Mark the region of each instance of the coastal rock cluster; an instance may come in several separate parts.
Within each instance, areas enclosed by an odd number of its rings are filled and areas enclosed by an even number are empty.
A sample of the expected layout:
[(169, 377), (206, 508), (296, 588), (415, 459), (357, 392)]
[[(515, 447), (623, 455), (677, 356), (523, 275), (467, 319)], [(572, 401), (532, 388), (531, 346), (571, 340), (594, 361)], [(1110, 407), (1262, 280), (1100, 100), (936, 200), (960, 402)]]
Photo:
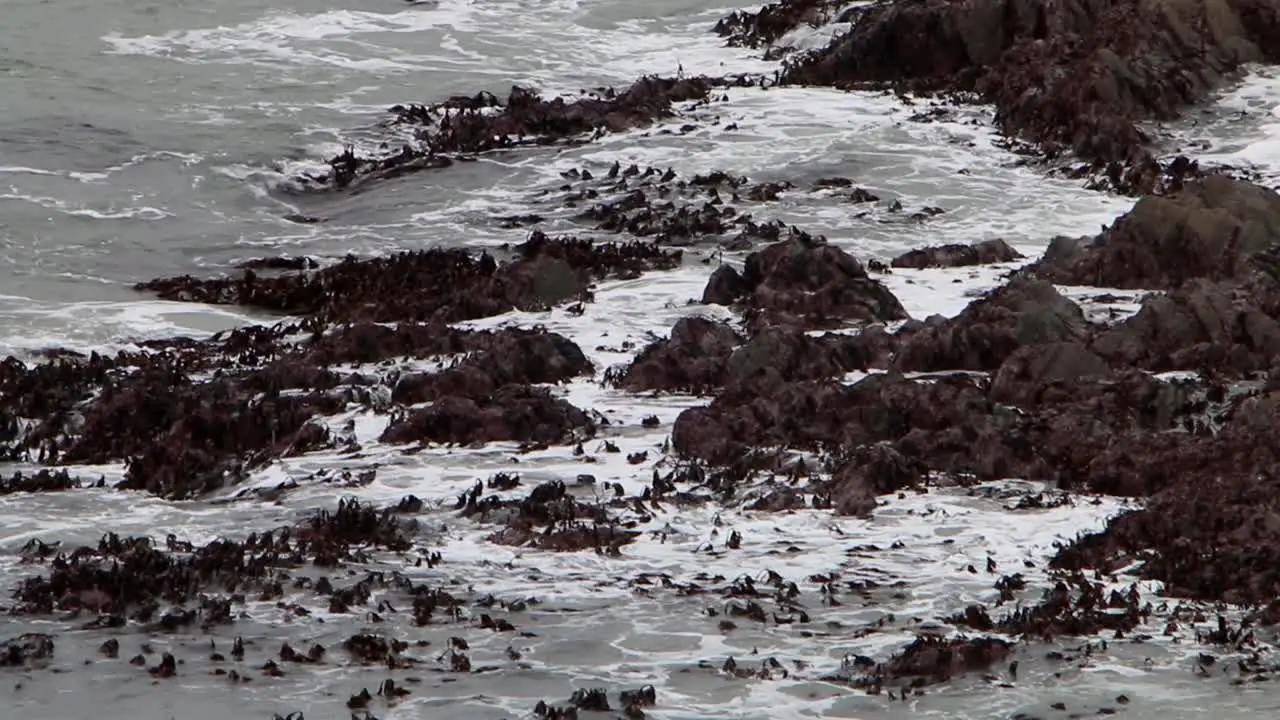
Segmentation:
[[(1069, 153), (1088, 162), (1108, 187), (1132, 194), (1146, 194), (1168, 183), (1177, 184), (1195, 169), (1186, 161), (1165, 168), (1155, 159), (1142, 121), (1172, 119), (1192, 104), (1204, 100), (1247, 62), (1280, 61), (1280, 11), (1271, 0), (979, 0), (960, 3), (943, 0), (916, 2), (878, 2), (852, 9), (852, 28), (822, 49), (795, 58), (782, 79), (788, 83), (848, 88), (881, 86), (914, 93), (966, 94), (996, 107), (996, 122), (1009, 137), (1031, 143), (1050, 159)], [(796, 26), (814, 12), (808, 0), (785, 0), (769, 12), (789, 17)]]
[[(498, 601), (369, 568), (380, 557), (428, 569), (443, 561), (412, 516), (441, 511), (481, 529), (494, 545), (618, 557), (657, 529), (662, 513), (715, 503), (754, 512), (827, 511), (838, 516), (871, 517), (892, 495), (1016, 478), (1043, 482), (1058, 490), (1141, 500), (1100, 531), (1061, 545), (1049, 562), (1052, 586), (1029, 598), (1024, 576), (988, 565), (998, 602), (972, 605), (943, 620), (971, 635), (922, 635), (888, 659), (855, 658), (822, 680), (900, 697), (966, 672), (1017, 674), (1016, 640), (1131, 633), (1154, 615), (1152, 599), (1103, 582), (1120, 571), (1162, 583), (1166, 596), (1255, 607), (1238, 630), (1222, 622), (1208, 642), (1241, 648), (1249, 626), (1280, 623), (1280, 526), (1273, 506), (1280, 487), (1280, 194), (1184, 160), (1161, 167), (1144, 121), (1169, 119), (1206, 97), (1248, 62), (1280, 61), (1280, 9), (1265, 0), (920, 0), (866, 4), (789, 0), (727, 18), (715, 30), (737, 46), (769, 47), (803, 24), (837, 20), (852, 25), (822, 50), (792, 55), (778, 83), (883, 89), (994, 104), (1000, 129), (1046, 159), (1083, 161), (1099, 185), (1143, 197), (1094, 237), (1054, 238), (1033, 262), (1002, 241), (920, 248), (890, 260), (861, 260), (847, 247), (797, 227), (753, 217), (794, 194), (826, 192), (870, 222), (926, 223), (942, 209), (906, 210), (845, 178), (763, 183), (723, 171), (687, 177), (656, 167), (576, 168), (536, 200), (537, 210), (493, 219), (507, 228), (530, 228), (525, 242), (489, 252), (434, 248), (377, 257), (252, 259), (223, 277), (153, 278), (136, 289), (164, 300), (247, 307), (279, 321), (198, 338), (154, 340), (112, 355), (55, 351), (44, 360), (0, 362), (0, 460), (41, 467), (0, 478), (0, 494), (66, 492), (106, 483), (74, 476), (69, 467), (122, 463), (120, 488), (183, 501), (228, 491), (277, 459), (320, 452), (350, 460), (353, 487), (374, 481), (377, 468), (361, 469), (362, 442), (388, 443), (408, 454), (430, 447), (511, 443), (513, 456), (559, 445), (588, 467), (593, 453), (619, 453), (608, 414), (572, 402), (557, 386), (590, 378), (618, 393), (699, 396), (706, 402), (679, 412), (655, 464), (646, 451), (626, 458), (647, 481), (639, 494), (589, 475), (528, 482), (515, 473), (493, 473), (440, 510), (411, 495), (385, 508), (348, 500), (264, 532), (204, 543), (114, 535), (75, 549), (33, 539), (21, 551), (32, 572), (12, 593), (11, 614), (82, 619), (90, 629), (136, 626), (152, 631), (233, 626), (255, 601), (294, 613), (394, 615), (399, 604), (414, 623), (514, 633), (515, 602), (489, 614)], [(752, 78), (648, 78), (624, 90), (549, 100), (524, 89), (394, 108), (388, 126), (414, 133), (400, 154), (342, 153), (307, 188), (343, 189), (522, 145), (580, 141), (677, 117), (679, 103), (710, 103), (717, 89)], [(682, 269), (701, 250), (708, 282), (666, 335), (628, 346), (629, 363), (599, 368), (573, 338), (542, 328), (461, 329), (457, 324), (512, 312), (584, 314), (600, 284)], [(759, 577), (637, 575), (629, 581), (637, 595), (705, 596), (718, 631), (732, 633), (740, 622), (805, 626), (844, 592), (870, 597), (874, 588), (815, 573), (802, 586), (771, 571)], [(1004, 264), (1005, 281), (952, 317), (911, 317), (886, 280), (893, 272)], [(404, 669), (430, 663), (389, 633), (360, 632), (341, 646), (354, 662)], [(1104, 321), (1087, 316), (1063, 285), (1141, 292), (1137, 313)], [(52, 638), (28, 633), (0, 644), (0, 666), (33, 668), (56, 656)], [(773, 657), (698, 665), (734, 678), (779, 679), (793, 672)], [(580, 689), (565, 706), (538, 703), (538, 718), (612, 711), (607, 691)], [(474, 673), (465, 639), (455, 635), (435, 661), (440, 672)], [(285, 645), (261, 672), (326, 662), (322, 645), (303, 652)], [(640, 717), (659, 700), (651, 686), (618, 697), (627, 717)], [(616, 240), (546, 234), (544, 212)], [(386, 420), (378, 434), (360, 439), (353, 417), (364, 412)], [(158, 680), (182, 672), (169, 653), (147, 672)], [(742, 539), (716, 532), (711, 551), (732, 552)], [(388, 679), (378, 694), (396, 699), (408, 691)], [(352, 712), (368, 709), (367, 688), (347, 701)]]

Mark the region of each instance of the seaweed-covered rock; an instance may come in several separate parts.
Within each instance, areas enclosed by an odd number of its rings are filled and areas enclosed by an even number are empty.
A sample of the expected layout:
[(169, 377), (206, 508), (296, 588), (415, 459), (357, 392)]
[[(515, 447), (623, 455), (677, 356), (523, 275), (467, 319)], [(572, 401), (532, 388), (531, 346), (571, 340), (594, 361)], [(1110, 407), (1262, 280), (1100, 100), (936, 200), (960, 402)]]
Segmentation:
[(906, 319), (907, 315), (898, 299), (880, 282), (869, 277), (861, 264), (846, 252), (822, 240), (803, 235), (796, 235), (748, 255), (741, 275), (726, 266), (713, 275), (704, 294), (703, 302), (732, 302), (744, 306), (748, 325), (753, 330), (773, 325), (807, 328), (834, 327), (851, 322), (871, 323)]
[(1144, 197), (1114, 224), (1093, 238), (1056, 238), (1032, 270), (1037, 276), (1060, 284), (1126, 288), (1174, 289), (1191, 279), (1219, 281), (1242, 277), (1252, 269), (1247, 259), (1280, 243), (1280, 194), (1253, 183), (1214, 174), (1187, 184), (1176, 195)]
[(425, 442), (468, 444), (501, 441), (545, 443), (560, 443), (571, 439), (576, 432), (591, 433), (595, 425), (585, 412), (544, 389), (518, 385), (506, 385), (490, 395), (472, 398), (455, 395), (440, 397), (427, 407), (413, 410), (404, 418), (392, 423), (382, 434), (381, 441), (394, 443)]

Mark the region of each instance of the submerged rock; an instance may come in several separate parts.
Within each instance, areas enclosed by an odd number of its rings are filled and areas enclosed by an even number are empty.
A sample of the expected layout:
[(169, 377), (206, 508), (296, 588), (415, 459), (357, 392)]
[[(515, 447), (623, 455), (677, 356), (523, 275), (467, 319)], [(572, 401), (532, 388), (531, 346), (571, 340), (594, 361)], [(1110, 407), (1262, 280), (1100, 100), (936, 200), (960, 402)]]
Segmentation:
[(1018, 252), (1001, 239), (983, 241), (970, 245), (955, 244), (912, 250), (891, 260), (891, 267), (902, 268), (957, 267), (1008, 262), (1025, 258)]
[(946, 681), (957, 675), (983, 671), (998, 663), (1006, 662), (1013, 653), (1013, 644), (1005, 640), (991, 637), (946, 639), (930, 636), (920, 636), (878, 669), (886, 679), (915, 678), (934, 683)]

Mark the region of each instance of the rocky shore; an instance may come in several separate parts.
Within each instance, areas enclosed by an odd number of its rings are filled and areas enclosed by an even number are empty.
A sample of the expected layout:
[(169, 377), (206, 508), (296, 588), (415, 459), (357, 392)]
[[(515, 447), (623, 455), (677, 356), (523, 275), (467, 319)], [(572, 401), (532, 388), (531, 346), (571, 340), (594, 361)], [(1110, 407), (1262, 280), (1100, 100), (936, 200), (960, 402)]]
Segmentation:
[[(1141, 505), (1056, 551), (1047, 587), (1030, 587), (1016, 570), (990, 566), (992, 601), (957, 609), (944, 635), (925, 633), (887, 658), (860, 658), (818, 679), (896, 698), (970, 672), (1016, 677), (1018, 647), (1064, 636), (1119, 638), (1169, 614), (1158, 607), (1183, 600), (1231, 604), (1243, 614), (1205, 634), (1202, 643), (1249, 656), (1239, 667), (1250, 680), (1270, 677), (1257, 655), (1262, 629), (1280, 622), (1275, 500), (1280, 486), (1280, 194), (1249, 180), (1201, 170), (1192, 157), (1162, 167), (1159, 139), (1142, 123), (1173, 118), (1230, 81), (1246, 62), (1280, 62), (1280, 8), (1267, 0), (916, 0), (862, 5), (786, 0), (716, 26), (730, 41), (786, 54), (780, 40), (818, 19), (853, 23), (822, 50), (792, 55), (775, 82), (899, 92), (994, 105), (1000, 130), (1040, 158), (1074, 165), (1102, 188), (1140, 196), (1132, 210), (1094, 236), (1045, 238), (1046, 253), (1032, 261), (1002, 241), (916, 249), (897, 258), (858, 258), (857, 240), (834, 242), (795, 226), (754, 219), (786, 192), (825, 191), (903, 222), (927, 223), (935, 209), (891, 207), (846, 178), (764, 183), (723, 171), (686, 178), (669, 170), (621, 165), (566, 174), (564, 186), (502, 221), (531, 230), (525, 242), (490, 252), (432, 248), (373, 258), (259, 258), (216, 278), (166, 277), (138, 284), (139, 292), (173, 301), (240, 306), (278, 315), (280, 321), (198, 338), (159, 340), (113, 355), (62, 350), (37, 363), (10, 358), (0, 365), (0, 458), (29, 469), (0, 479), (0, 494), (68, 492), (106, 483), (77, 467), (122, 464), (118, 489), (189, 501), (233, 489), (276, 460), (323, 451), (349, 456), (353, 483), (366, 482), (358, 434), (333, 419), (358, 410), (382, 420), (378, 441), (412, 454), (429, 447), (507, 444), (514, 456), (559, 446), (583, 458), (583, 475), (527, 484), (504, 472), (480, 479), (448, 509), (431, 508), (413, 494), (385, 508), (349, 501), (264, 532), (206, 542), (107, 535), (95, 546), (61, 547), (50, 537), (21, 548), (28, 576), (10, 592), (11, 616), (73, 620), (80, 629), (167, 632), (234, 628), (249, 604), (277, 603), (290, 613), (405, 617), (455, 633), (435, 661), (444, 673), (475, 673), (462, 632), (515, 633), (518, 610), (452, 587), (422, 585), (374, 563), (430, 568), (449, 559), (430, 547), (420, 521), (438, 511), (481, 527), (494, 545), (618, 558), (671, 507), (745, 507), (765, 514), (816, 510), (834, 517), (871, 517), (902, 494), (1016, 478), (1042, 482), (1066, 494), (1130, 498)], [(721, 88), (775, 83), (774, 79), (644, 78), (625, 89), (550, 101), (518, 87), (504, 100), (486, 94), (394, 108), (389, 125), (415, 127), (414, 140), (397, 153), (368, 157), (349, 149), (304, 185), (328, 193), (534, 144), (575, 142), (642, 127), (674, 133), (687, 106), (713, 102)], [(588, 313), (600, 282), (650, 279), (694, 264), (703, 250), (707, 285), (666, 336), (626, 348), (628, 363), (602, 368), (576, 340), (542, 327), (463, 328), (460, 323), (509, 314)], [(645, 483), (641, 493), (607, 486), (593, 500), (582, 493), (593, 447), (616, 453), (617, 423), (560, 391), (565, 383), (587, 379), (634, 397), (699, 396), (669, 424), (655, 416), (643, 424), (670, 434), (662, 449), (627, 457)], [(710, 577), (697, 583), (648, 578), (649, 592), (721, 600), (707, 631), (732, 631), (735, 621), (816, 624), (837, 594), (838, 578), (813, 576), (806, 583)], [(996, 264), (1018, 266), (954, 317), (912, 317), (886, 281), (897, 271)], [(542, 719), (595, 711), (640, 718), (663, 699), (651, 685), (611, 695), (595, 687), (532, 709)], [(395, 671), (429, 664), (393, 633), (357, 632), (341, 645), (346, 659)], [(0, 642), (0, 667), (40, 668), (56, 657), (57, 637), (27, 634)], [(1087, 315), (1065, 286), (1139, 293), (1138, 313), (1101, 320)], [(329, 662), (336, 648), (285, 645), (253, 666), (258, 676)], [(173, 655), (126, 658), (109, 638), (99, 652), (162, 681), (181, 672)], [(788, 670), (729, 658), (708, 659), (710, 671), (767, 682)], [(245, 675), (240, 641), (208, 653), (212, 673)], [(570, 213), (581, 234), (550, 236), (539, 227), (546, 212)], [(353, 713), (371, 712), (368, 689), (345, 701)], [(410, 691), (389, 679), (376, 694), (395, 699)], [(1161, 596), (1139, 593), (1138, 579), (1161, 583)]]

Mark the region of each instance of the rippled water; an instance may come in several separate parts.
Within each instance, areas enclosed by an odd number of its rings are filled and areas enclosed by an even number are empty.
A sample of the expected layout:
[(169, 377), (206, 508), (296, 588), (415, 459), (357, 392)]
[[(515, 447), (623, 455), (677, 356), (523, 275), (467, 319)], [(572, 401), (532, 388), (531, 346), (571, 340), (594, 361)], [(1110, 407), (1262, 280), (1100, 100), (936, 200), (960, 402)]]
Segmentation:
[[(215, 272), (240, 259), (283, 252), (333, 255), (446, 245), (491, 246), (524, 238), (494, 218), (537, 207), (537, 191), (559, 186), (561, 170), (637, 162), (689, 174), (717, 170), (796, 183), (841, 174), (910, 209), (931, 205), (947, 211), (923, 224), (857, 217), (834, 195), (795, 191), (756, 212), (820, 232), (861, 258), (889, 257), (916, 246), (1002, 237), (1032, 255), (1054, 235), (1094, 233), (1133, 202), (1085, 190), (1076, 182), (1047, 178), (998, 147), (987, 110), (972, 107), (941, 123), (911, 121), (918, 108), (891, 96), (812, 89), (731, 89), (728, 101), (694, 113), (699, 129), (684, 135), (638, 130), (582, 146), (505, 153), (380, 184), (361, 193), (303, 197), (283, 192), (285, 176), (369, 135), (386, 106), (523, 84), (551, 93), (629, 82), (644, 73), (772, 72), (776, 65), (722, 45), (709, 28), (733, 7), (673, 0), (443, 1), (335, 7), (302, 0), (145, 3), (3, 1), (0, 54), (0, 355), (50, 347), (113, 348), (141, 338), (213, 331), (252, 319), (234, 310), (165, 303), (134, 295), (128, 284), (157, 275)], [(1087, 498), (1054, 510), (1009, 512), (1005, 507), (1036, 488), (1011, 483), (890, 499), (870, 522), (836, 518), (819, 511), (767, 515), (728, 508), (670, 509), (623, 558), (539, 553), (484, 544), (483, 530), (442, 510), (428, 513), (421, 545), (443, 552), (445, 564), (426, 571), (389, 556), (383, 562), (422, 580), (543, 603), (511, 620), (538, 635), (524, 639), (469, 631), (473, 664), (499, 666), (494, 672), (459, 676), (423, 670), (406, 702), (373, 710), (382, 718), (489, 718), (525, 716), (539, 698), (563, 701), (574, 687), (658, 685), (660, 718), (885, 717), (927, 715), (1005, 719), (1018, 711), (1054, 717), (1053, 702), (1090, 716), (1106, 706), (1136, 717), (1253, 717), (1275, 712), (1276, 695), (1193, 674), (1196, 644), (1162, 636), (1156, 619), (1148, 643), (1116, 642), (1085, 660), (1054, 664), (1038, 644), (1019, 649), (1023, 671), (1010, 688), (970, 678), (897, 704), (821, 681), (850, 653), (885, 658), (921, 627), (971, 601), (993, 599), (992, 578), (964, 570), (990, 556), (1004, 565), (1041, 564), (1056, 542), (1101, 525), (1117, 505)], [(92, 543), (105, 530), (207, 539), (276, 526), (346, 494), (388, 503), (408, 493), (445, 505), (478, 479), (512, 466), (514, 448), (434, 450), (410, 456), (374, 443), (387, 418), (352, 413), (368, 451), (360, 458), (313, 454), (280, 461), (220, 498), (184, 504), (103, 490), (0, 498), (0, 585), (7, 589), (31, 568), (16, 567), (16, 548), (30, 538)], [(207, 676), (205, 636), (166, 635), (150, 641), (188, 661), (177, 682), (159, 683), (120, 661), (80, 666), (102, 639), (57, 621), (59, 672), (0, 677), (0, 696), (25, 719), (263, 717), (302, 709), (309, 720), (348, 717), (344, 698), (388, 675), (337, 663), (231, 689)], [(471, 324), (542, 324), (576, 339), (600, 369), (630, 360), (618, 345), (664, 333), (698, 298), (711, 268), (696, 249), (679, 271), (604, 285), (585, 314), (512, 314)], [(1280, 170), (1280, 83), (1266, 71), (1226, 94), (1220, 105), (1169, 130), (1208, 160), (1253, 167), (1273, 179)], [(699, 572), (758, 576), (771, 569), (801, 585), (814, 625), (747, 627), (723, 635), (705, 611), (716, 599), (640, 593), (628, 581), (641, 572), (664, 572), (683, 582)], [(609, 437), (624, 453), (599, 455), (592, 474), (632, 490), (646, 484), (675, 414), (701, 398), (635, 398), (583, 381), (564, 388), (574, 402), (619, 420)], [(997, 285), (1001, 268), (896, 273), (887, 280), (914, 317), (959, 312), (973, 291)], [(237, 626), (261, 662), (281, 641), (333, 643), (361, 626), (361, 618), (293, 618), (266, 604)], [(821, 607), (811, 574), (839, 570), (847, 580), (874, 579), (887, 589), (834, 607)], [(527, 483), (580, 474), (581, 460), (555, 449), (518, 456)], [(786, 679), (732, 680), (714, 672), (729, 655), (746, 664), (774, 656), (791, 670)], [(353, 489), (321, 481), (315, 471), (378, 467), (374, 483)], [(233, 497), (289, 478), (304, 485), (275, 503)], [(405, 629), (407, 638), (432, 640), (429, 661), (459, 628)], [(728, 551), (712, 528), (715, 516), (744, 537), (741, 550)], [(642, 449), (655, 459), (639, 467), (611, 460)], [(293, 211), (325, 218), (319, 225), (297, 225), (283, 218)], [(143, 638), (125, 634), (123, 656), (135, 653)], [(26, 627), (0, 616), (0, 637)], [(504, 649), (515, 642), (524, 660), (509, 661)], [(880, 632), (856, 632), (893, 614)], [(1034, 600), (1040, 569), (1027, 569)], [(121, 467), (86, 468), (113, 478)]]

